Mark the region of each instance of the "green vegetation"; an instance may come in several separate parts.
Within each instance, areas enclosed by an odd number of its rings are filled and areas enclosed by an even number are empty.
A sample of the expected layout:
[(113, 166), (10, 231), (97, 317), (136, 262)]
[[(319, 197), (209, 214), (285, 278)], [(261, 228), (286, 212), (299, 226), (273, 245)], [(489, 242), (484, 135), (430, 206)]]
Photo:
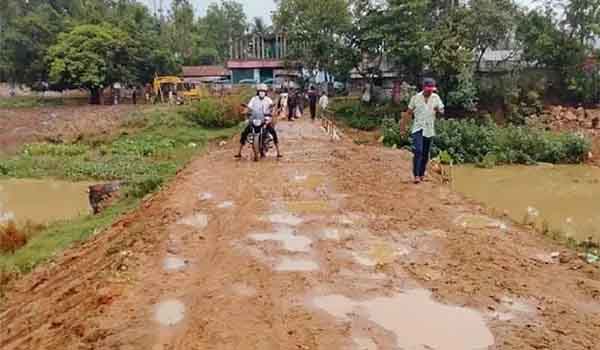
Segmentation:
[(211, 140), (229, 138), (238, 128), (208, 130), (185, 118), (179, 110), (162, 108), (157, 108), (146, 112), (137, 112), (130, 116), (120, 135), (111, 138), (82, 140), (71, 144), (50, 144), (42, 143), (25, 145), (19, 154), (10, 158), (0, 159), (0, 177), (32, 178), (41, 177), (51, 177), (76, 181), (95, 179), (100, 181), (121, 180), (126, 182), (124, 199), (97, 216), (91, 216), (53, 224), (28, 237), (27, 244), (12, 254), (0, 254), (0, 271), (26, 272), (42, 261), (75, 242), (83, 240), (112, 223), (116, 217), (136, 206), (140, 198), (159, 189), (162, 184), (167, 181)]
[(336, 118), (352, 128), (367, 131), (372, 131), (377, 129), (382, 125), (382, 121), (389, 118), (393, 118), (398, 115), (403, 110), (402, 106), (396, 106), (391, 104), (377, 105), (364, 105), (355, 100), (345, 100), (347, 101), (334, 102), (332, 109), (334, 112)]
[[(439, 120), (436, 124), (437, 135), (434, 142), (433, 153), (438, 154), (443, 151), (447, 152), (457, 163), (478, 163), (485, 168), (499, 164), (531, 164), (537, 162), (560, 163), (579, 163), (583, 161), (591, 146), (589, 140), (572, 133), (556, 133), (520, 126), (509, 125), (504, 127), (499, 126), (490, 121), (478, 122), (471, 120)], [(399, 147), (409, 146), (411, 142), (408, 131), (402, 131), (395, 121), (389, 119), (384, 122), (383, 132), (384, 144), (390, 146), (395, 145)]]
[(107, 209), (100, 214), (95, 216), (89, 216), (68, 221), (61, 222), (57, 222), (33, 234), (29, 237), (26, 245), (18, 250), (13, 254), (0, 254), (0, 274), (27, 273), (40, 263), (50, 258), (55, 254), (68, 247), (76, 242), (84, 241), (92, 235), (108, 227), (123, 213), (134, 209), (139, 201), (132, 197), (126, 199)]
[(218, 98), (203, 99), (194, 103), (190, 106), (183, 109), (181, 113), (187, 120), (207, 129), (229, 128), (237, 125), (245, 119), (243, 114), (241, 105), (246, 104), (255, 93), (254, 89), (244, 89), (238, 93)]
[(5, 108), (28, 108), (41, 107), (60, 106), (65, 104), (65, 100), (61, 98), (50, 98), (28, 97), (13, 97), (9, 98), (0, 98), (0, 109)]
[(91, 179), (102, 180), (122, 180), (132, 185), (156, 178), (167, 178), (173, 175), (196, 151), (210, 140), (229, 137), (237, 128), (209, 130), (200, 127), (177, 112), (165, 109), (156, 109), (148, 112), (138, 113), (129, 119), (129, 124), (136, 127), (112, 139), (85, 139), (73, 144), (26, 144), (20, 153), (12, 158), (0, 159), (0, 177), (34, 178), (49, 177), (78, 181)]

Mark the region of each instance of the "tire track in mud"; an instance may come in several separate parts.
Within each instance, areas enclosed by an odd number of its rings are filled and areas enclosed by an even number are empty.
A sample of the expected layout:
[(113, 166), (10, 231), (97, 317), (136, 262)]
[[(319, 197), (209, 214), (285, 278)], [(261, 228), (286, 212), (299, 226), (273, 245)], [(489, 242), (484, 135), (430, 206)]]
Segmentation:
[[(409, 158), (405, 153), (380, 148), (331, 143), (317, 125), (302, 121), (279, 124), (285, 157), (281, 162), (270, 158), (259, 163), (232, 160), (233, 148), (217, 149), (191, 163), (169, 187), (89, 243), (68, 252), (53, 266), (43, 267), (15, 285), (0, 316), (10, 327), (0, 333), (2, 349), (402, 349), (595, 349), (600, 322), (597, 312), (600, 276), (597, 269), (579, 265), (575, 259), (565, 264), (545, 264), (532, 259), (538, 254), (560, 248), (522, 228), (490, 218), (483, 209), (431, 181), (420, 186), (409, 184)], [(319, 270), (276, 271), (281, 261), (303, 261), (315, 262)], [(179, 302), (168, 316), (164, 325), (157, 321), (157, 304), (175, 300)], [(175, 270), (165, 269), (165, 263), (177, 258), (189, 262)]]

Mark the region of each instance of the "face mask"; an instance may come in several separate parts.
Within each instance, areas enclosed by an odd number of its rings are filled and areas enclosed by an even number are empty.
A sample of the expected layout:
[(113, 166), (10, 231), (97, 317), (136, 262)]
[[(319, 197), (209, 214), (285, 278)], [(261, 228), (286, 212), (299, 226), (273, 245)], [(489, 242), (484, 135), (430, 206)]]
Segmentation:
[(262, 91), (260, 93), (259, 91), (259, 96), (261, 99), (266, 97), (266, 92)]

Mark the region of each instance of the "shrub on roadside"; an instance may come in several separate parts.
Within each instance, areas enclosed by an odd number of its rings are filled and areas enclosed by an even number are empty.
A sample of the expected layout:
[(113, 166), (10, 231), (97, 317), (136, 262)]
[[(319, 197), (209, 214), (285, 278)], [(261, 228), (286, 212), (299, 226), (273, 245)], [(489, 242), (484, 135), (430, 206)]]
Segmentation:
[(380, 127), (385, 119), (390, 119), (398, 120), (404, 107), (390, 103), (374, 106), (364, 106), (359, 101), (349, 100), (338, 104), (334, 105), (333, 109), (336, 117), (350, 127), (356, 129), (367, 131), (371, 131)]
[(571, 133), (555, 133), (519, 126), (510, 125), (506, 127), (501, 127), (489, 122), (479, 123), (472, 120), (441, 120), (436, 124), (437, 134), (433, 149), (434, 155), (445, 150), (459, 163), (482, 163), (487, 166), (494, 164), (531, 164), (537, 162), (562, 163), (578, 163), (583, 161), (591, 146), (589, 140)]
[(15, 223), (12, 221), (4, 225), (0, 225), (0, 253), (13, 253), (20, 248), (24, 246), (27, 242), (27, 235), (23, 232), (18, 229)]
[(233, 98), (225, 98), (221, 99), (215, 98), (205, 98), (194, 103), (189, 107), (182, 111), (183, 115), (189, 120), (200, 126), (211, 129), (228, 128), (235, 126), (244, 120), (244, 116), (241, 112), (241, 102)]

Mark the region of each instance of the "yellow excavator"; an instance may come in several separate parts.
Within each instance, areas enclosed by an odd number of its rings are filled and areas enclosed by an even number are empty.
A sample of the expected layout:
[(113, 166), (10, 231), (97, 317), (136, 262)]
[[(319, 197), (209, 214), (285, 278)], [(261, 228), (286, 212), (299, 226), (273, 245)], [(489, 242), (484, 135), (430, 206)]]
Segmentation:
[(177, 99), (175, 102), (180, 103), (188, 103), (194, 100), (198, 100), (207, 96), (207, 92), (202, 87), (187, 83), (181, 78), (174, 76), (156, 76), (153, 82), (153, 97), (155, 102), (159, 101), (163, 103), (165, 102), (169, 102), (169, 91), (173, 91)]

